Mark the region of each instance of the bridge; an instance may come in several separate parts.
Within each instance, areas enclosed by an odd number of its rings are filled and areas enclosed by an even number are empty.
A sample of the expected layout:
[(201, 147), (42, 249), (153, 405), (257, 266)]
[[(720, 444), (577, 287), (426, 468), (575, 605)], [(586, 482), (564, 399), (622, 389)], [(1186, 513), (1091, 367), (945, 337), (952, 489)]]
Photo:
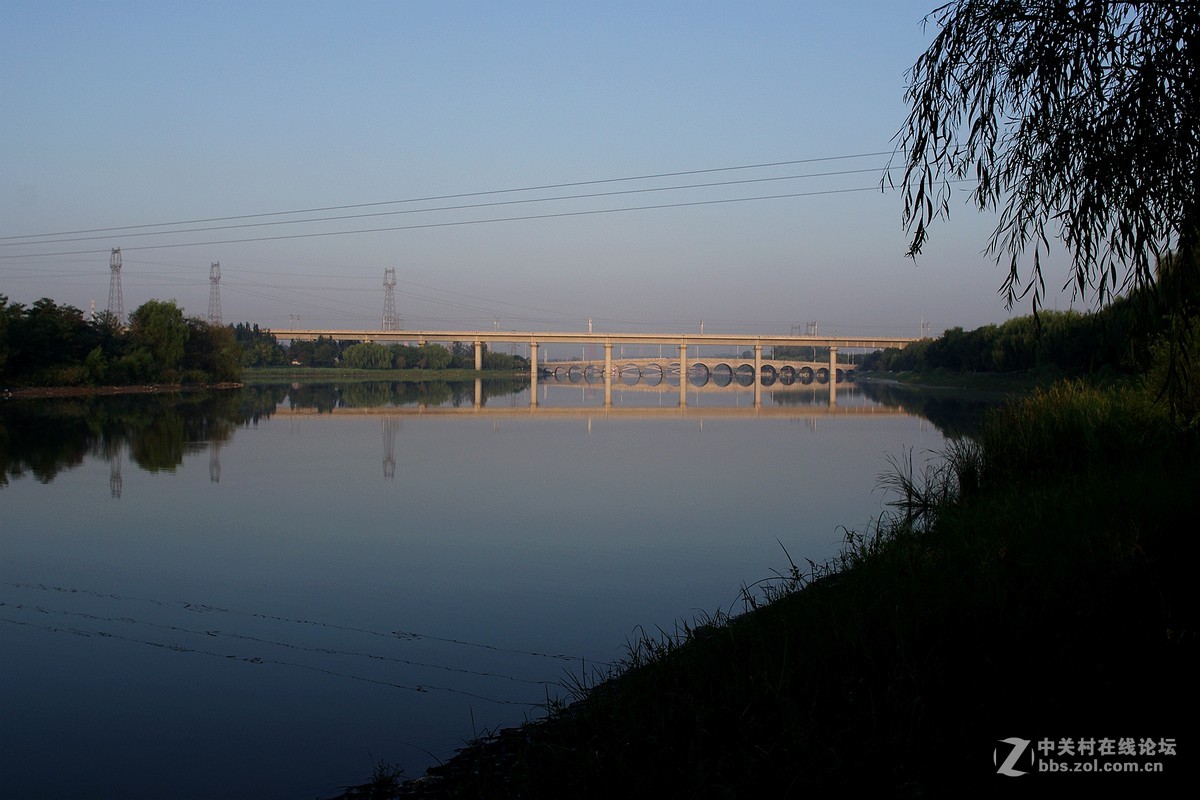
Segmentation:
[[(475, 369), (482, 372), (484, 344), (527, 344), (530, 353), (531, 405), (537, 405), (537, 381), (545, 368), (538, 360), (539, 345), (560, 343), (603, 346), (606, 405), (611, 405), (610, 390), (614, 373), (612, 349), (615, 345), (668, 346), (677, 348), (679, 364), (689, 365), (685, 371), (691, 373), (694, 365), (688, 355), (688, 348), (713, 347), (750, 348), (753, 354), (752, 376), (764, 375), (763, 347), (829, 348), (828, 376), (838, 372), (837, 353), (840, 348), (873, 350), (904, 347), (919, 339), (899, 337), (861, 337), (767, 334), (714, 334), (512, 331), (463, 330), (451, 331), (417, 330), (368, 330), (272, 329), (270, 333), (280, 341), (309, 340), (323, 337), (339, 341), (390, 343), (470, 342), (474, 345)], [(679, 406), (686, 406), (687, 380), (680, 380)], [(761, 380), (753, 380), (756, 406), (761, 404)], [(830, 383), (832, 397), (835, 380)]]

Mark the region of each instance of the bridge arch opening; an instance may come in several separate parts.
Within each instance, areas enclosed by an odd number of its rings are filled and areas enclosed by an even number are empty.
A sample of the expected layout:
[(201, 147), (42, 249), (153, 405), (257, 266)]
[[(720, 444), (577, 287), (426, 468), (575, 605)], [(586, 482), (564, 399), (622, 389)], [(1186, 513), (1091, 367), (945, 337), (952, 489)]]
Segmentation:
[(742, 364), (734, 371), (734, 378), (738, 385), (745, 387), (752, 386), (755, 379), (755, 371), (753, 366), (749, 364)]
[(779, 380), (782, 385), (787, 386), (793, 385), (796, 380), (797, 374), (795, 368), (790, 365), (786, 365), (778, 370), (778, 374)]
[(732, 367), (728, 364), (723, 362), (717, 364), (712, 371), (712, 377), (713, 383), (719, 387), (727, 387), (732, 383), (734, 374)]
[(697, 363), (692, 365), (688, 370), (688, 379), (690, 384), (696, 387), (704, 387), (709, 381), (712, 374), (709, 368), (704, 363)]
[(649, 386), (656, 386), (662, 383), (666, 375), (664, 368), (655, 362), (647, 365), (642, 371), (641, 376), (644, 383)]
[(760, 378), (762, 386), (771, 386), (775, 384), (779, 375), (778, 371), (773, 365), (767, 364), (762, 364), (760, 371)]

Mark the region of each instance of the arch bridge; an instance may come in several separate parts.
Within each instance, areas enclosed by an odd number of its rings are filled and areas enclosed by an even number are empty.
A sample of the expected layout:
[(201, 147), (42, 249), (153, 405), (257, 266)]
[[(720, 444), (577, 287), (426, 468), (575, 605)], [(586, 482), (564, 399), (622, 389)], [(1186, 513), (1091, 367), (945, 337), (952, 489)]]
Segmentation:
[[(829, 348), (826, 376), (832, 374), (836, 377), (830, 384), (832, 394), (839, 368), (837, 354), (839, 349), (860, 349), (873, 350), (904, 347), (919, 339), (902, 337), (871, 337), (764, 334), (712, 334), (514, 331), (460, 330), (387, 330), (275, 329), (270, 331), (278, 340), (304, 340), (325, 337), (340, 341), (365, 341), (387, 343), (473, 342), (476, 371), (482, 371), (484, 344), (528, 344), (530, 356), (531, 406), (537, 403), (537, 382), (547, 365), (539, 364), (538, 353), (540, 345), (561, 343), (601, 345), (604, 353), (602, 374), (606, 376), (606, 404), (610, 403), (607, 391), (611, 386), (614, 372), (613, 349), (614, 345), (657, 346), (675, 346), (678, 350), (677, 371), (679, 363), (692, 365), (687, 353), (689, 348), (712, 347), (750, 348), (753, 354), (751, 376), (764, 376), (763, 347)], [(703, 363), (712, 375), (720, 365), (716, 360), (696, 357), (695, 363)], [(686, 406), (687, 380), (680, 380), (679, 406)], [(801, 362), (773, 362), (768, 363), (778, 376), (783, 367)], [(755, 405), (760, 404), (762, 380), (752, 380), (755, 392)], [(713, 368), (706, 366), (712, 360)]]

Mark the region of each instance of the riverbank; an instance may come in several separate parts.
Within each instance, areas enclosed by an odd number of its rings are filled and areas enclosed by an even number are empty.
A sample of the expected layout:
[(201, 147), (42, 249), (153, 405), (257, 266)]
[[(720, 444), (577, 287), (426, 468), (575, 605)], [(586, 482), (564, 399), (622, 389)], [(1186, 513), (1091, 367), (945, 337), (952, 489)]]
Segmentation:
[(341, 368), (301, 367), (280, 367), (276, 368), (249, 368), (242, 370), (241, 381), (206, 384), (153, 384), (141, 385), (18, 387), (0, 388), (0, 398), (26, 399), (39, 398), (101, 396), (128, 394), (146, 394), (226, 389), (287, 383), (358, 383), (384, 381), (409, 383), (470, 381), (479, 378), (490, 380), (529, 379), (526, 372), (487, 371), (481, 372), (469, 369), (448, 369), (360, 370)]
[(1067, 384), (1041, 391), (989, 418), (976, 446), (953, 448), (945, 469), (922, 472), (898, 456), (890, 483), (896, 497), (895, 515), (868, 531), (849, 533), (841, 557), (831, 564), (791, 565), (761, 593), (746, 592), (747, 614), (681, 624), (675, 635), (634, 641), (622, 669), (611, 675), (579, 676), (570, 705), (552, 705), (546, 718), (484, 737), (417, 780), (405, 780), (382, 763), (373, 783), (349, 790), (342, 797), (601, 797), (613, 795), (691, 797), (828, 795), (867, 790), (893, 796), (1031, 794), (1112, 784), (1112, 774), (1013, 777), (998, 774), (1013, 737), (1032, 743), (1019, 771), (1034, 772), (1056, 755), (1064, 771), (1084, 762), (1076, 748), (1090, 748), (1098, 766), (1129, 763), (1163, 772), (1122, 776), (1129, 788), (1157, 796), (1195, 776), (1194, 742), (1180, 735), (1196, 708), (1195, 674), (1200, 665), (1197, 606), (1191, 575), (1198, 554), (1194, 526), (1200, 515), (1200, 466), (1194, 432), (1176, 429), (1150, 395)]
[(161, 384), (126, 386), (76, 386), (7, 388), (0, 391), (0, 399), (27, 399), (145, 394), (183, 393), (210, 390), (224, 390), (241, 388), (244, 384), (232, 382), (208, 384)]
[(860, 382), (880, 383), (918, 388), (926, 390), (941, 390), (957, 392), (977, 392), (1000, 397), (1008, 397), (1025, 394), (1035, 389), (1053, 385), (1062, 376), (1047, 374), (1034, 374), (1027, 371), (1004, 373), (983, 372), (974, 373), (934, 370), (922, 372), (911, 371), (899, 372), (858, 372), (856, 380)]

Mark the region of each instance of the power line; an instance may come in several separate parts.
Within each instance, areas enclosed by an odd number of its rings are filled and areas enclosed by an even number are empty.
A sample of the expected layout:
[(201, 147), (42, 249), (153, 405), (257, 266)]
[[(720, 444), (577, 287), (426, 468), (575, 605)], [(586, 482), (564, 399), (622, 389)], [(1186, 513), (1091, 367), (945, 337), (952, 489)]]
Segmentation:
[[(179, 235), (200, 232), (364, 219), (382, 216), (472, 210), (536, 203), (564, 204), (569, 201), (691, 189), (697, 190), (791, 180), (886, 172), (886, 167), (867, 169), (834, 169), (801, 174), (742, 177), (735, 180), (702, 181), (525, 198), (510, 198), (479, 202), (294, 219), (265, 219), (328, 211), (359, 209), (459, 198), (485, 197), (572, 187), (583, 187), (646, 180), (882, 156), (889, 153), (875, 152), (623, 177), (365, 203), (138, 225), (20, 236), (0, 236), (0, 248), (24, 245), (29, 249), (60, 242), (36, 238), (128, 230), (127, 236)], [(550, 207), (545, 212), (486, 218), (430, 220), (426, 222), (328, 231), (313, 231), (209, 241), (188, 241), (123, 247), (126, 252), (148, 250), (288, 240), (572, 217), (876, 191), (881, 191), (880, 183), (865, 187), (821, 190), (615, 207), (557, 211)], [(373, 306), (318, 295), (314, 292), (354, 292), (359, 290), (344, 286), (303, 289), (278, 282), (245, 280), (247, 274), (295, 276), (290, 272), (272, 273), (248, 269), (227, 283), (227, 288), (245, 296), (276, 300), (331, 314), (365, 311)], [(404, 297), (470, 312), (495, 314), (496, 302), (508, 307), (507, 319), (537, 322), (575, 318), (559, 309), (551, 310), (401, 281), (405, 284), (448, 296), (442, 297), (401, 289)], [(0, 255), (2, 260), (42, 257), (59, 257), (68, 264), (109, 250), (103, 249)], [(61, 270), (42, 271), (31, 265), (4, 267), (5, 273), (24, 273), (21, 277), (78, 276), (86, 273)], [(161, 230), (167, 227), (255, 219), (263, 221), (240, 224)], [(189, 269), (184, 265), (153, 261), (138, 262)], [(147, 274), (151, 282), (168, 278), (165, 274)], [(605, 324), (620, 324), (620, 320), (596, 317)], [(91, 236), (67, 241), (84, 241), (108, 237)], [(185, 285), (203, 285), (198, 278)], [(329, 276), (344, 280), (345, 275)], [(280, 295), (291, 295), (290, 302)]]
[[(796, 175), (775, 176), (727, 181), (686, 184), (673, 186), (640, 188), (601, 192), (444, 206), (298, 219), (152, 231), (122, 234), (123, 239), (139, 237), (172, 235), (176, 234), (302, 224), (317, 222), (340, 221), (407, 214), (430, 213), (571, 200), (707, 188), (711, 188), (821, 177), (831, 177), (867, 173), (879, 173), (881, 168), (871, 168)], [(55, 244), (106, 239), (113, 237), (107, 236), (82, 236), (71, 238), (45, 239), (41, 241), (0, 242), (1, 247)]]
[(875, 152), (761, 163), (756, 164), (659, 173), (625, 177), (560, 183), (495, 190), (489, 190), (386, 201), (371, 202), (280, 211), (124, 226), (64, 231), (35, 234), (13, 235), (0, 237), (0, 241), (27, 238), (41, 238), (89, 233), (109, 233), (142, 228), (200, 224), (296, 214), (314, 213), (401, 204), (466, 198), (502, 194), (565, 188), (681, 176), (824, 162), (890, 155), (889, 151)]
[[(184, 247), (203, 246), (288, 240), (424, 229), (572, 217), (703, 206), (767, 200), (772, 200), (864, 192), (868, 191), (877, 192), (881, 190), (877, 186), (842, 189), (825, 190), (736, 198), (729, 198), (616, 208), (563, 212), (484, 219), (436, 222), (362, 229), (228, 239), (125, 247), (123, 251), (138, 251)], [(104, 250), (76, 250), (42, 253), (11, 255), (0, 255), (0, 259), (10, 259), (75, 255), (107, 252)]]

